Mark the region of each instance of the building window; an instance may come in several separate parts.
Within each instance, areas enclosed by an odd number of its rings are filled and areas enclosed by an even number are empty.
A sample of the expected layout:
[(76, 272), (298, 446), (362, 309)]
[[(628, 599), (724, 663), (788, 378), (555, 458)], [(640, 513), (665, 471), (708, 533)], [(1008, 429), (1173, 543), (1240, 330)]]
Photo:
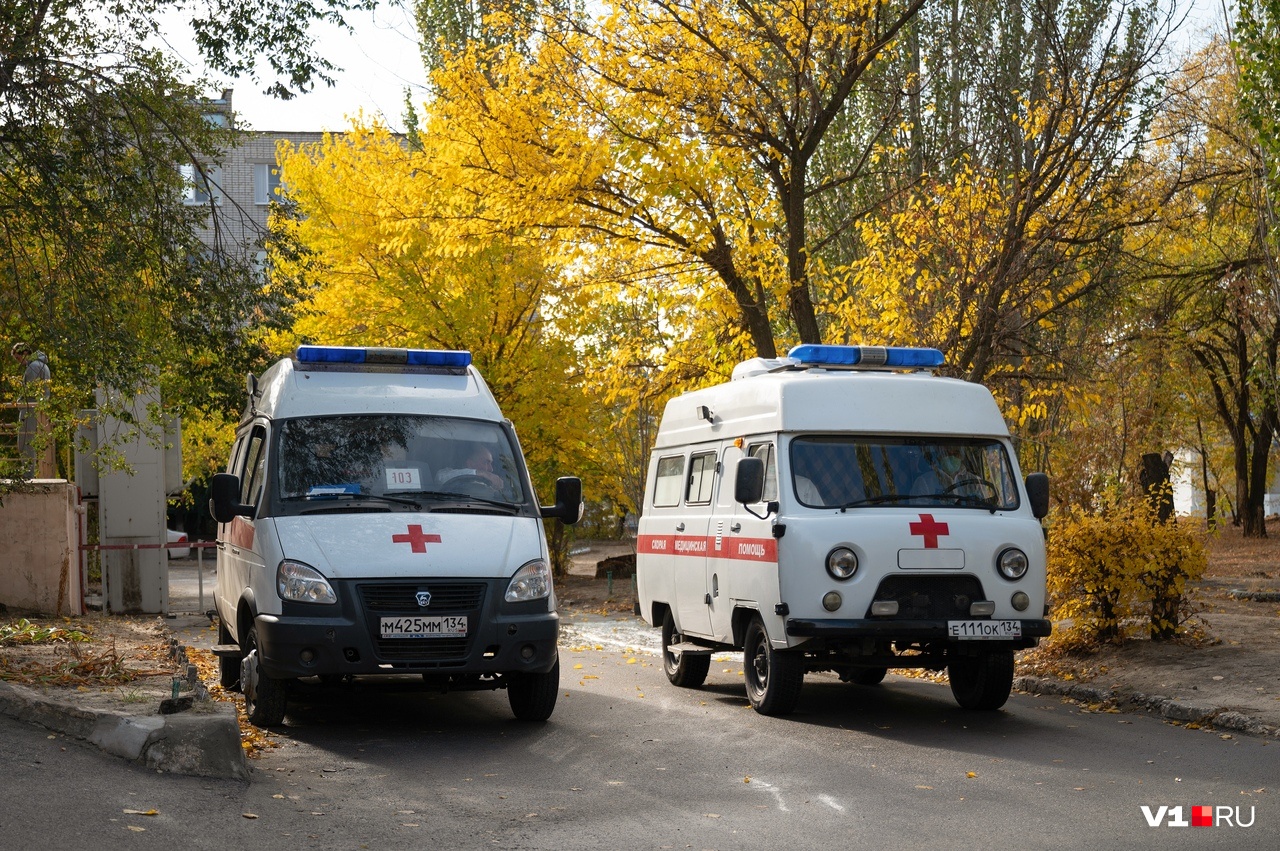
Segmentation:
[(281, 194), (281, 171), (279, 166), (273, 163), (255, 163), (254, 168), (254, 202), (258, 205), (266, 205), (273, 201), (279, 201)]
[(192, 163), (178, 167), (184, 182), (184, 203), (191, 205), (221, 204), (221, 167), (214, 165), (197, 166)]

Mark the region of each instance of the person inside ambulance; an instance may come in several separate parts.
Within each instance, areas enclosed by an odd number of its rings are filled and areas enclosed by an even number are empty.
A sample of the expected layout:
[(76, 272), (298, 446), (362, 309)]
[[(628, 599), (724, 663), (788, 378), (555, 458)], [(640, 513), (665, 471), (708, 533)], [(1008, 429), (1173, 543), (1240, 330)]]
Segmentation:
[(458, 484), (464, 484), (468, 481), (481, 480), (495, 491), (501, 493), (504, 489), (504, 481), (494, 471), (493, 455), (490, 449), (479, 443), (471, 443), (466, 450), (459, 467), (441, 469), (436, 475), (437, 483), (442, 485), (452, 481)]
[(912, 496), (963, 497), (986, 501), (993, 497), (993, 487), (985, 482), (982, 476), (974, 471), (963, 446), (955, 443), (937, 445), (929, 454), (929, 466), (923, 471), (912, 487)]

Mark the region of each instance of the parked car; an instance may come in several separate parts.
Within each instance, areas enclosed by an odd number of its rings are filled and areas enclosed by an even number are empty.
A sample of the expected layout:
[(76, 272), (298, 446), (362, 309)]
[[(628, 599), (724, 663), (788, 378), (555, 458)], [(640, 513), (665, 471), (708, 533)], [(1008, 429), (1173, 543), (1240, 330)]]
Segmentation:
[[(192, 555), (190, 546), (171, 546), (167, 548), (168, 557), (171, 559), (177, 559), (188, 558)], [(172, 529), (167, 529), (167, 543), (171, 545), (178, 544), (188, 544), (188, 538), (186, 534)]]

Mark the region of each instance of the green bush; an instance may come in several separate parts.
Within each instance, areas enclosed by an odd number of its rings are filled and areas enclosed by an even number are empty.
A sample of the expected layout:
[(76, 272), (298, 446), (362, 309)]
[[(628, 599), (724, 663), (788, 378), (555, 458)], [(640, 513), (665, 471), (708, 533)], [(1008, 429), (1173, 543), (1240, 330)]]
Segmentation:
[(1070, 620), (1063, 637), (1085, 643), (1123, 640), (1144, 629), (1153, 640), (1166, 640), (1177, 636), (1187, 615), (1186, 583), (1200, 579), (1208, 562), (1202, 533), (1185, 523), (1159, 523), (1147, 500), (1115, 501), (1096, 513), (1073, 509), (1056, 519), (1050, 531), (1048, 550), (1048, 583), (1054, 621)]

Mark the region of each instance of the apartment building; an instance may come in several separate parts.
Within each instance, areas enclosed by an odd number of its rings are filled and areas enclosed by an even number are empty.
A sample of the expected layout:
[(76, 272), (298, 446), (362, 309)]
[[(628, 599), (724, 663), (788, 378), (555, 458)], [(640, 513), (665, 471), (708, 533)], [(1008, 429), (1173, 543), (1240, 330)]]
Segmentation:
[[(235, 143), (225, 151), (219, 163), (182, 164), (181, 169), (188, 182), (186, 203), (193, 205), (208, 205), (212, 202), (213, 214), (207, 217), (200, 234), (202, 241), (212, 249), (218, 249), (233, 257), (251, 259), (261, 268), (266, 255), (263, 247), (271, 201), (278, 200), (281, 187), (280, 170), (277, 159), (277, 147), (282, 140), (296, 145), (322, 141), (323, 132), (255, 131), (237, 132)], [(207, 101), (206, 120), (224, 126), (233, 123), (232, 90), (224, 90), (221, 97)]]

